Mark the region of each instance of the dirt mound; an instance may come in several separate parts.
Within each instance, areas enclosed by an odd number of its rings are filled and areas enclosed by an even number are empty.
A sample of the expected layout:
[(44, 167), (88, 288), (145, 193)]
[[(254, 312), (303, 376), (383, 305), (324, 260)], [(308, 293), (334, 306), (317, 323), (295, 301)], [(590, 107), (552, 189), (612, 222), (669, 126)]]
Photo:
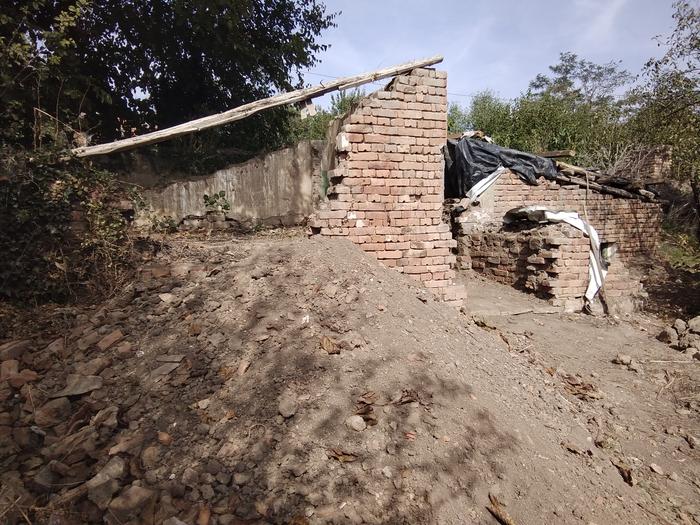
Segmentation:
[(509, 354), (497, 331), (433, 300), (424, 288), (397, 273), (381, 267), (350, 243), (320, 239), (270, 237), (217, 243), (183, 242), (144, 268), (139, 279), (114, 300), (90, 312), (61, 312), (74, 318), (75, 328), (55, 339), (35, 335), (1, 345), (2, 377), (0, 512), (8, 522), (145, 524), (326, 523), (496, 523), (487, 509), (490, 494), (517, 523), (646, 523), (664, 518), (644, 507), (648, 500), (622, 478), (628, 466), (595, 446), (577, 406), (600, 399), (596, 386), (576, 375), (553, 374)]

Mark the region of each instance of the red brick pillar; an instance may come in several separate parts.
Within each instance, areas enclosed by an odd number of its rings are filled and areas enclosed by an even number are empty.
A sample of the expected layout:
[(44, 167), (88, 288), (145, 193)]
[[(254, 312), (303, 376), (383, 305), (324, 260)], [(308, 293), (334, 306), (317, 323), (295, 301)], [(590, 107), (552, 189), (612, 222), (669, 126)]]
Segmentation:
[(446, 73), (427, 69), (418, 69), (397, 77), (385, 88), (361, 100), (356, 108), (345, 117), (335, 138), (336, 166), (329, 174), (331, 184), (327, 192), (328, 200), (311, 220), (312, 231), (323, 235), (347, 237), (384, 264), (421, 281), (442, 300), (461, 305), (464, 297), (464, 288), (453, 284), (455, 256), (450, 249), (457, 246), (452, 237), (449, 225), (442, 221), (442, 207), (444, 192), (444, 172), (441, 148), (446, 142), (447, 126), (447, 112)]

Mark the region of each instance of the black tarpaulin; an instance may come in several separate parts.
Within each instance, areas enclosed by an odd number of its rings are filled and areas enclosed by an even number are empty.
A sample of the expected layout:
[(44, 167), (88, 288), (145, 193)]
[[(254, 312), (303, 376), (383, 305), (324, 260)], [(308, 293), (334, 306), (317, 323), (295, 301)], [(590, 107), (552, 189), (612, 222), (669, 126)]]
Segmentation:
[(554, 179), (557, 173), (556, 166), (552, 160), (527, 153), (502, 147), (475, 139), (463, 138), (459, 140), (448, 140), (447, 146), (443, 150), (445, 158), (445, 198), (463, 198), (475, 184), (489, 175), (500, 166), (507, 168), (518, 174), (523, 181), (532, 185), (537, 185), (537, 178), (543, 176), (549, 179)]

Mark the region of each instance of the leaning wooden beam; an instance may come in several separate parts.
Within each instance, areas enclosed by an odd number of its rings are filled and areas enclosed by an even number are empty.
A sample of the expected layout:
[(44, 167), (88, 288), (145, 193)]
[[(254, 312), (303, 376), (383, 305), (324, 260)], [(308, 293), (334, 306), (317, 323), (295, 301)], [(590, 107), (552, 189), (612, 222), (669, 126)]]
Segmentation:
[[(559, 161), (555, 161), (556, 166), (560, 173), (555, 179), (559, 182), (575, 184), (581, 187), (588, 188), (601, 192), (621, 197), (635, 199), (654, 200), (656, 196), (651, 192), (646, 191), (634, 193), (618, 188), (600, 184), (591, 180), (600, 175), (589, 171), (582, 168)], [(580, 175), (587, 176), (587, 180), (576, 177), (575, 175)]]
[(438, 55), (430, 58), (415, 61), (363, 74), (341, 78), (333, 81), (294, 91), (277, 95), (240, 106), (215, 115), (204, 117), (168, 128), (145, 134), (104, 144), (76, 148), (71, 151), (79, 157), (93, 156), (122, 151), (141, 146), (155, 143), (236, 121), (245, 118), (263, 110), (304, 100), (338, 90), (353, 88), (371, 82), (398, 75), (417, 68), (429, 66), (439, 63), (444, 59)]
[(648, 195), (644, 195), (629, 192), (623, 189), (602, 185), (592, 181), (587, 181), (571, 175), (564, 174), (560, 174), (556, 176), (555, 180), (562, 183), (574, 184), (584, 188), (588, 187), (590, 189), (620, 197), (631, 199), (642, 199), (651, 200)]

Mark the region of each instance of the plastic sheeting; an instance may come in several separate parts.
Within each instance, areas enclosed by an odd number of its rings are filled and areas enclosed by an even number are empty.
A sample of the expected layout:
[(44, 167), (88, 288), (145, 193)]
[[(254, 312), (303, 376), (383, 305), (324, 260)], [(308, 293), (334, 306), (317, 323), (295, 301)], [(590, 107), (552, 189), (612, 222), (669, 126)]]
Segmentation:
[(518, 174), (523, 181), (532, 185), (537, 185), (537, 178), (541, 176), (550, 179), (555, 178), (557, 171), (554, 162), (550, 159), (519, 151), (505, 148), (485, 142), (465, 137), (459, 140), (448, 140), (447, 146), (443, 150), (445, 158), (445, 198), (464, 198), (477, 183), (493, 174), (500, 167), (507, 168)]

